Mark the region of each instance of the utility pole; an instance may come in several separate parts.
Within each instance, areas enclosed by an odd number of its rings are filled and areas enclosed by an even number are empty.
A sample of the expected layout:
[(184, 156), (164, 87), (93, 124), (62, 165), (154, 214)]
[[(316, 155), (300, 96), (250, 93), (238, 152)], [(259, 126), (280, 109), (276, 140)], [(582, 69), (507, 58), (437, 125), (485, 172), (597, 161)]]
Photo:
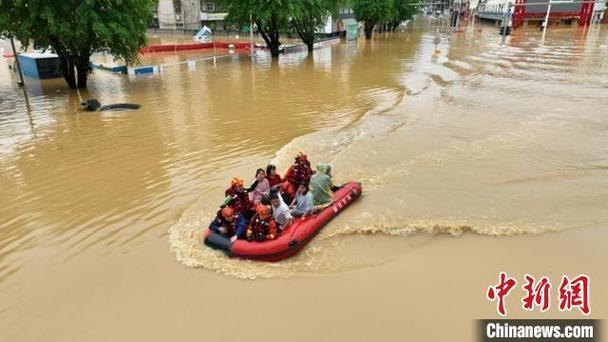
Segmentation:
[(18, 56), (15, 46), (13, 36), (10, 36), (10, 41), (13, 52), (13, 55), (15, 59), (15, 63), (19, 77), (18, 85), (21, 86), (25, 85), (24, 84), (24, 81), (22, 72)]
[(253, 32), (253, 25), (252, 14), (250, 11), (250, 49), (251, 59), (253, 59), (254, 55), (254, 51)]
[(502, 44), (505, 44), (507, 34), (508, 26), (509, 15), (510, 7), (510, 3), (508, 2), (507, 1), (505, 11), (503, 16), (502, 31)]
[(544, 22), (544, 26), (543, 30), (542, 41), (544, 42), (547, 29), (549, 21), (549, 19), (551, 8), (552, 1), (550, 0), (549, 3), (547, 10), (547, 11)]

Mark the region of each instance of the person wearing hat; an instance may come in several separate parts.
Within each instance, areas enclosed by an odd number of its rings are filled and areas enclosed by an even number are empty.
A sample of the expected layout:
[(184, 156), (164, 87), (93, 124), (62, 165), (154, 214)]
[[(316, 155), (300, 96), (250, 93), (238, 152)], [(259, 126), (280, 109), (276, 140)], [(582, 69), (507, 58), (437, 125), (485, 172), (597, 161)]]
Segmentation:
[(285, 195), (287, 202), (291, 202), (295, 196), (298, 186), (303, 183), (308, 184), (310, 180), (312, 173), (312, 169), (309, 161), (304, 153), (300, 152), (294, 159), (294, 162), (287, 171), (285, 175), (285, 180), (281, 188), (281, 190)]
[(222, 208), (228, 206), (232, 207), (235, 213), (244, 215), (247, 217), (251, 217), (252, 205), (243, 185), (243, 180), (235, 177), (231, 181), (231, 186), (225, 192), (225, 198), (224, 202), (221, 206)]
[(267, 205), (260, 204), (256, 206), (256, 214), (252, 219), (248, 227), (246, 232), (246, 236), (248, 241), (252, 241), (254, 240), (260, 242), (267, 240), (271, 240), (277, 238), (277, 226), (270, 209)]
[(209, 224), (209, 229), (216, 233), (220, 234), (227, 237), (230, 237), (232, 242), (236, 241), (240, 237), (244, 239), (246, 230), (247, 222), (244, 214), (235, 214), (233, 208), (227, 206), (217, 211), (216, 218)]

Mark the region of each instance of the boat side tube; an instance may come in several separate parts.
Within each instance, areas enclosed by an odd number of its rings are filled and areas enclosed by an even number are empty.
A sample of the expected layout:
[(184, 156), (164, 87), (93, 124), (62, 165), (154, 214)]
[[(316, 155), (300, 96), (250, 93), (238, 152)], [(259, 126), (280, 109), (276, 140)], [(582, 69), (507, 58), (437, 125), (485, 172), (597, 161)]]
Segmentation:
[(205, 238), (204, 244), (214, 249), (223, 251), (226, 255), (230, 256), (232, 255), (231, 250), (231, 243), (230, 239), (220, 234), (212, 232)]

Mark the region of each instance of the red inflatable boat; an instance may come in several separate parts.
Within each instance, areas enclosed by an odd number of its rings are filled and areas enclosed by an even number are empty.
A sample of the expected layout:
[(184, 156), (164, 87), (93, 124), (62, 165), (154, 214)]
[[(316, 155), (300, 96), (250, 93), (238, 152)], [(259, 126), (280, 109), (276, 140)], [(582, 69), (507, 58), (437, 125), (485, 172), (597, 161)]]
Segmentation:
[(333, 218), (357, 199), (361, 195), (362, 187), (360, 183), (354, 182), (350, 182), (334, 193), (334, 200), (332, 204), (315, 215), (302, 219), (298, 219), (282, 232), (278, 238), (261, 242), (241, 240), (231, 243), (229, 239), (219, 234), (209, 231), (205, 239), (205, 244), (211, 248), (223, 250), (228, 256), (261, 261), (278, 261), (294, 255), (300, 250)]

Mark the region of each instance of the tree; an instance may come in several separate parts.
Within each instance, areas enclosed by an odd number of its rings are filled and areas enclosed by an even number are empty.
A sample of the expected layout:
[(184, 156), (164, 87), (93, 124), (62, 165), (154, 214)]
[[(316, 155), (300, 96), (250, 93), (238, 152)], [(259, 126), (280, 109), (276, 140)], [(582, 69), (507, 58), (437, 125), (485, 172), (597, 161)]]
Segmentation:
[(388, 21), (391, 15), (393, 0), (353, 0), (352, 2), (354, 15), (357, 21), (364, 21), (364, 26), (365, 36), (367, 40), (371, 39), (374, 28), (376, 24)]
[(228, 12), (227, 21), (241, 26), (248, 25), (252, 22), (256, 24), (258, 31), (266, 43), (271, 53), (271, 57), (279, 57), (280, 33), (286, 31), (289, 27), (289, 20), (294, 0), (220, 0), (220, 2)]
[(307, 46), (309, 52), (312, 52), (317, 30), (323, 26), (331, 13), (336, 11), (338, 2), (335, 0), (295, 0), (292, 8), (291, 23), (293, 28), (302, 40)]
[(59, 57), (63, 76), (70, 88), (85, 88), (89, 69), (89, 60), (92, 53), (99, 51), (105, 51), (117, 58), (123, 59), (128, 65), (137, 62), (138, 50), (146, 44), (145, 32), (151, 16), (155, 0), (82, 0), (60, 1), (36, 0), (0, 0), (0, 32), (18, 39), (26, 47), (33, 43), (34, 48), (52, 49)]
[(417, 7), (415, 5), (417, 2), (414, 0), (393, 0), (391, 11), (387, 24), (387, 28), (392, 31), (393, 31), (404, 21), (411, 18), (416, 12)]

